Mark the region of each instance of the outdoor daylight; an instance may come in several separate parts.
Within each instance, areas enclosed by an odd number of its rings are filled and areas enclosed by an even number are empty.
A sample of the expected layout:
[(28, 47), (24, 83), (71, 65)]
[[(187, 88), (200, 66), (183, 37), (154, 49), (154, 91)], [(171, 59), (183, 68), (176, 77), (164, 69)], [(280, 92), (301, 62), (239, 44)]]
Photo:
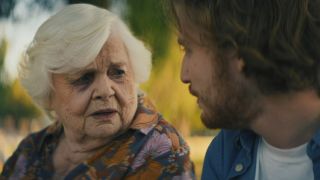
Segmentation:
[[(26, 92), (18, 78), (19, 66), (20, 62), (24, 59), (26, 51), (40, 25), (51, 16), (69, 4), (82, 3), (90, 4), (107, 9), (119, 16), (123, 21), (131, 30), (134, 36), (143, 42), (147, 48), (152, 54), (152, 68), (149, 80), (141, 84), (140, 87), (146, 96), (161, 114), (163, 118), (173, 125), (178, 131), (177, 136), (181, 137), (186, 141), (190, 148), (190, 156), (195, 168), (196, 178), (200, 180), (204, 156), (208, 146), (219, 130), (210, 130), (205, 128), (200, 118), (200, 109), (197, 103), (197, 99), (191, 95), (188, 89), (188, 85), (182, 83), (180, 79), (181, 61), (184, 51), (177, 42), (177, 31), (170, 17), (167, 16), (166, 8), (162, 1), (156, 0), (1, 0), (0, 3), (0, 172), (2, 171), (4, 164), (14, 152), (23, 138), (33, 132), (37, 132), (46, 127), (54, 122), (51, 115), (41, 109), (33, 102), (31, 97)], [(37, 82), (31, 82), (37, 87)]]

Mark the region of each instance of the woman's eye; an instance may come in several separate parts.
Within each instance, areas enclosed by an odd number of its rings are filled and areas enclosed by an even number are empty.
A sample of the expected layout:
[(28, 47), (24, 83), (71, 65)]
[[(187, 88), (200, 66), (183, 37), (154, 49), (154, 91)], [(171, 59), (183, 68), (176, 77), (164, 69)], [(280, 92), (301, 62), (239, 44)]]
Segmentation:
[(85, 73), (85, 74), (81, 76), (81, 77), (77, 79), (72, 82), (72, 85), (77, 86), (87, 86), (91, 84), (93, 82), (94, 78), (94, 73)]
[(118, 79), (123, 77), (125, 75), (125, 71), (123, 69), (119, 68), (111, 68), (108, 72), (108, 76), (110, 76), (112, 78)]

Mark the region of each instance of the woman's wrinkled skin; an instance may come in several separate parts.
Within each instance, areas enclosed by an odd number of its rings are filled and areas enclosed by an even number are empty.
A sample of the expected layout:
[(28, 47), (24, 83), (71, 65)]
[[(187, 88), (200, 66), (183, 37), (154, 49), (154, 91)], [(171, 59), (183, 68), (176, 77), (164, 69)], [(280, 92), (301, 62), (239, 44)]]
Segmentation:
[(63, 74), (53, 74), (52, 79), (54, 89), (50, 101), (50, 107), (57, 114), (57, 118), (63, 125), (64, 129), (64, 133), (54, 154), (55, 178), (63, 177), (66, 174), (78, 164), (96, 152), (99, 148), (107, 143), (111, 139), (127, 129), (132, 121), (137, 108), (137, 89), (135, 84), (133, 71), (127, 51), (121, 39), (116, 32), (112, 32), (110, 36), (97, 57), (94, 62), (83, 68), (71, 73)]

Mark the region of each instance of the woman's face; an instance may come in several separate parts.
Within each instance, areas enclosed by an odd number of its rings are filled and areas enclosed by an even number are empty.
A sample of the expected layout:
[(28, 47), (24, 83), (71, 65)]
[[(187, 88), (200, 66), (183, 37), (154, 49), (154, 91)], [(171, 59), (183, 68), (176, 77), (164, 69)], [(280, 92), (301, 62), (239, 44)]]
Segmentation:
[(115, 33), (111, 33), (110, 36), (97, 57), (94, 62), (79, 70), (71, 73), (61, 74), (53, 74), (53, 90), (51, 98), (51, 108), (55, 111), (58, 116), (58, 120), (62, 122), (66, 135), (76, 136), (82, 138), (88, 136), (92, 138), (102, 138), (111, 137), (118, 132), (127, 128), (132, 121), (137, 108), (137, 91), (132, 66), (125, 47), (120, 37)]

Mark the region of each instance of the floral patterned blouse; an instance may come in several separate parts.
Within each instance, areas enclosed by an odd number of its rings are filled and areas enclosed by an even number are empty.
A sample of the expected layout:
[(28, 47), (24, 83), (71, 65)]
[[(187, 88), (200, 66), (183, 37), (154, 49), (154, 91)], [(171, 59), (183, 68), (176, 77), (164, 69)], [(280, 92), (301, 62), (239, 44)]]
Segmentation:
[[(139, 103), (136, 115), (130, 128), (124, 133), (118, 136), (112, 141), (107, 144), (101, 151), (77, 166), (66, 175), (65, 179), (156, 179), (195, 179), (193, 164), (189, 157), (189, 147), (178, 133), (174, 127), (164, 120), (160, 114), (155, 111), (151, 103), (145, 98), (139, 98)], [(52, 161), (53, 153), (58, 144), (59, 138), (63, 132), (62, 126), (59, 123), (55, 123), (39, 132), (31, 134), (22, 141), (15, 152), (7, 161), (0, 176), (0, 179), (52, 179), (54, 172)]]

